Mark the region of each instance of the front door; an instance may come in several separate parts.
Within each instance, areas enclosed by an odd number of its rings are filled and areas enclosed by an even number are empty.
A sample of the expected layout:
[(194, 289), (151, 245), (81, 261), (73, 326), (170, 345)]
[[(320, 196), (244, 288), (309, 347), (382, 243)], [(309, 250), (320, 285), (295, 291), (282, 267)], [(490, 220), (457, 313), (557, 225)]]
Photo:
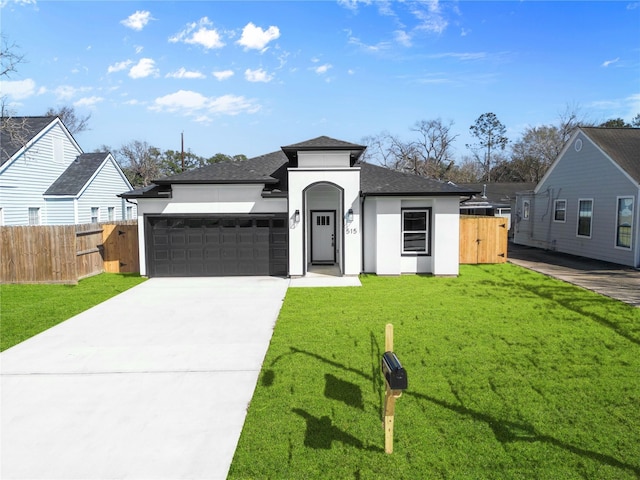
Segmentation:
[(336, 230), (335, 221), (336, 211), (311, 211), (311, 262), (317, 264), (333, 264), (336, 260)]

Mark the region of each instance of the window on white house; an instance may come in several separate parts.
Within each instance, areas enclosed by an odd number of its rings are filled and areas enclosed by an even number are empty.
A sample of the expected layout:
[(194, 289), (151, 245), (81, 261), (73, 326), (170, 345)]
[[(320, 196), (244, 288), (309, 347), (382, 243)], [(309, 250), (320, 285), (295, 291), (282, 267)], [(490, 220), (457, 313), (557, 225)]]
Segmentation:
[(4, 208), (0, 207), (0, 226), (4, 226), (4, 214), (3, 209)]
[(127, 206), (126, 209), (126, 219), (130, 220), (133, 219), (133, 207), (131, 206)]
[(579, 200), (578, 217), (578, 223), (577, 234), (578, 236), (591, 237), (592, 226), (593, 206), (593, 200), (589, 199)]
[(524, 220), (528, 220), (530, 215), (530, 201), (528, 200), (523, 200), (523, 213), (522, 217)]
[(634, 201), (634, 197), (619, 197), (617, 200), (617, 210), (616, 233), (616, 246), (630, 249), (632, 245), (632, 234)]
[(425, 209), (402, 209), (402, 254), (430, 254), (430, 236), (429, 232), (431, 208)]
[(91, 207), (91, 223), (98, 223), (99, 221), (99, 207)]
[(29, 207), (28, 210), (29, 221), (29, 225), (41, 225), (40, 208), (38, 207)]
[(110, 221), (114, 221), (115, 219), (115, 207), (108, 207), (108, 220)]
[(554, 205), (554, 221), (559, 222), (566, 222), (566, 207), (567, 203), (566, 200), (555, 200)]

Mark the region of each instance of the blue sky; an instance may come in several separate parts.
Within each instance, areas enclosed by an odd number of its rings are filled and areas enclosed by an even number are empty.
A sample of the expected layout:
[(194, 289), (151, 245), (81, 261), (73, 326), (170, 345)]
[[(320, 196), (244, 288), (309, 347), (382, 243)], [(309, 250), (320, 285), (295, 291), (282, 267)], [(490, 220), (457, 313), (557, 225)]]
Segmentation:
[(114, 149), (131, 140), (142, 140), (161, 149), (180, 150), (180, 134), (184, 132), (185, 148), (205, 157), (216, 153), (257, 155), (322, 135), (354, 142), (385, 130), (409, 140), (414, 122), (439, 118), (454, 122), (452, 133), (459, 135), (454, 145), (457, 157), (468, 154), (469, 128), (482, 113), (493, 112), (506, 127), (510, 140), (516, 140), (526, 127), (555, 122), (569, 104), (596, 122), (620, 116), (628, 121), (640, 111), (640, 1), (364, 1), (69, 1), (1, 0), (1, 32), (27, 59), (10, 79), (2, 79), (1, 90), (18, 115), (42, 115), (49, 106), (73, 105), (80, 116), (91, 113), (90, 130), (76, 136), (85, 152), (106, 144)]

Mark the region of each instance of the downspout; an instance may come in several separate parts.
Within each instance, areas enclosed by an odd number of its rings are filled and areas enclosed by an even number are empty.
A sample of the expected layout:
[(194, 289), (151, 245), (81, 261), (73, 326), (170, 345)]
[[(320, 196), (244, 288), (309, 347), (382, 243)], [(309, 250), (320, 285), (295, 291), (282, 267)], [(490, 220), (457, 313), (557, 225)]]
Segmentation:
[(361, 272), (365, 274), (365, 243), (364, 239), (365, 235), (364, 236), (365, 213), (364, 208), (366, 197), (360, 190), (361, 205), (360, 203), (360, 226), (361, 248)]

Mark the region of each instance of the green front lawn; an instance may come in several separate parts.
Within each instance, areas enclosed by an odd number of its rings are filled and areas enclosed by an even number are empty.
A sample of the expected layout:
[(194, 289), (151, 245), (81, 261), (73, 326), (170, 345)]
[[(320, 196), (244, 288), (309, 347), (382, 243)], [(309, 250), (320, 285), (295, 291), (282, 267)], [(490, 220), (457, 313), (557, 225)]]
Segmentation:
[(77, 285), (45, 284), (12, 284), (0, 285), (0, 351), (7, 349), (124, 291), (146, 280), (136, 274), (116, 274), (104, 273), (80, 281)]
[[(511, 264), (462, 267), (459, 278), (416, 276), (389, 277), (362, 276), (363, 288), (288, 289), (230, 471), (230, 479), (627, 479), (640, 478), (640, 310)], [(385, 323), (395, 324), (395, 350), (408, 372), (409, 388), (396, 403), (394, 454), (385, 455), (382, 416), (384, 389), (379, 363), (384, 349)]]

